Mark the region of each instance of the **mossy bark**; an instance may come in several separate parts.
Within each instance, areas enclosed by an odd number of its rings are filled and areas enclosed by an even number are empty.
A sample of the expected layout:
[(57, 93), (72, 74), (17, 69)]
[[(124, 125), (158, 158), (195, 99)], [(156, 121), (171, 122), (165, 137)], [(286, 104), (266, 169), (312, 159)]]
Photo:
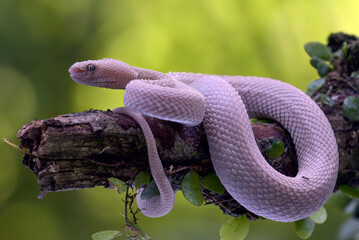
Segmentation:
[[(331, 123), (333, 129), (338, 143), (340, 165), (339, 175), (337, 185), (347, 184), (354, 187), (359, 186), (359, 122), (348, 119), (343, 112), (343, 101), (349, 96), (355, 96), (359, 97), (359, 78), (352, 73), (359, 72), (359, 39), (355, 36), (342, 33), (336, 33), (329, 36), (328, 41), (328, 45), (337, 56), (332, 58), (331, 62), (333, 69), (325, 78), (325, 84), (317, 93), (313, 95), (313, 98), (322, 109)], [(336, 104), (331, 107), (322, 96), (329, 96)]]

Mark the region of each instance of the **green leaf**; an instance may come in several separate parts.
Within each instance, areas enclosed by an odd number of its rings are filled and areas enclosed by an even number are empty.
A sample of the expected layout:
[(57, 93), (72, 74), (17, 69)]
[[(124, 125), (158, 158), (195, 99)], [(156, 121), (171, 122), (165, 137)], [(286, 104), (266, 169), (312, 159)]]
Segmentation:
[(108, 231), (103, 231), (95, 233), (92, 235), (92, 239), (95, 240), (112, 240), (119, 236), (123, 235), (122, 234), (120, 231), (114, 230), (106, 230)]
[(143, 171), (139, 172), (136, 176), (134, 181), (134, 185), (136, 189), (140, 189), (140, 188), (145, 186), (149, 184), (150, 180), (150, 175), (148, 171)]
[(308, 239), (312, 234), (314, 230), (315, 224), (310, 218), (306, 218), (299, 220), (295, 222), (296, 233), (298, 237), (299, 237), (302, 239)]
[(319, 42), (310, 42), (306, 44), (305, 45), (304, 47), (309, 56), (313, 57), (317, 57), (321, 59), (329, 61), (331, 57), (331, 51), (329, 47)]
[(209, 173), (209, 174), (202, 178), (202, 185), (206, 188), (216, 193), (224, 193), (225, 189), (215, 172), (214, 172)]
[(316, 70), (317, 68), (317, 67), (320, 62), (324, 62), (324, 60), (319, 58), (315, 56), (310, 59), (310, 63)]
[(350, 197), (355, 198), (359, 198), (359, 189), (357, 188), (352, 187), (348, 185), (340, 185), (339, 188), (343, 193)]
[(321, 224), (325, 222), (327, 218), (327, 213), (325, 208), (323, 207), (321, 207), (318, 211), (310, 215), (309, 217), (313, 222), (317, 224)]
[(147, 200), (155, 196), (159, 196), (160, 194), (157, 186), (154, 180), (152, 180), (144, 189), (141, 194), (141, 200)]
[(320, 77), (324, 77), (325, 76), (332, 70), (330, 65), (327, 62), (320, 58), (315, 56), (313, 56), (310, 60), (310, 64), (316, 69)]
[(203, 204), (203, 200), (202, 189), (200, 183), (200, 179), (198, 173), (193, 170), (190, 170), (184, 177), (181, 183), (181, 186), (182, 192), (184, 196), (188, 201), (197, 206), (201, 206)]
[(321, 101), (326, 103), (331, 107), (335, 106), (336, 102), (329, 96), (324, 94), (321, 94), (320, 97), (321, 97)]
[(355, 96), (350, 96), (346, 98), (343, 103), (343, 110), (346, 117), (353, 121), (359, 121), (359, 98)]
[(324, 62), (319, 62), (317, 66), (317, 71), (320, 77), (323, 77), (327, 75), (327, 72), (328, 74), (331, 70), (331, 69), (330, 65), (323, 61)]
[(108, 178), (109, 183), (114, 187), (119, 194), (120, 194), (126, 191), (127, 187), (127, 184), (123, 181), (119, 179), (115, 178)]
[(272, 137), (268, 139), (270, 140), (272, 145), (268, 147), (265, 149), (267, 153), (268, 158), (273, 160), (274, 159), (278, 157), (285, 152), (284, 144), (282, 140), (276, 140), (276, 139)]
[(245, 214), (243, 214), (243, 215), (237, 218), (232, 218), (226, 222), (224, 224), (221, 228), (220, 231), (220, 240), (240, 240), (244, 239), (247, 235), (249, 231), (249, 222)]
[[(156, 184), (154, 180), (153, 180), (149, 182), (149, 183), (144, 189), (141, 194), (141, 200), (147, 200), (155, 196), (159, 196), (160, 194), (160, 193)], [(172, 183), (172, 179), (171, 176), (167, 176), (169, 182)]]
[(323, 78), (319, 79), (318, 79), (311, 82), (309, 84), (307, 87), (307, 95), (312, 96), (314, 92), (319, 91), (317, 90), (321, 89), (325, 82), (325, 79)]

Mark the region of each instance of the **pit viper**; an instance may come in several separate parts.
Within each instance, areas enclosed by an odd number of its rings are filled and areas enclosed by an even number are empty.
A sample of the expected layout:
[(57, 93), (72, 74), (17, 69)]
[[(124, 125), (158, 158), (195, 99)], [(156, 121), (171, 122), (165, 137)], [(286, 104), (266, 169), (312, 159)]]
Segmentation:
[[(145, 200), (140, 199), (141, 189), (137, 198), (139, 207), (144, 214), (150, 217), (159, 217), (168, 213), (174, 205), (174, 192), (166, 176), (157, 152), (156, 145), (153, 135), (143, 115), (180, 123), (190, 127), (203, 123), (208, 143), (210, 155), (215, 171), (224, 187), (233, 198), (250, 211), (260, 216), (277, 221), (285, 222), (294, 221), (307, 217), (319, 209), (327, 200), (331, 194), (335, 185), (338, 169), (338, 150), (334, 134), (328, 119), (314, 101), (302, 91), (286, 83), (276, 80), (260, 77), (226, 76), (178, 72), (164, 73), (132, 66), (118, 60), (109, 59), (83, 61), (73, 64), (69, 70), (71, 78), (80, 84), (117, 89), (125, 89), (123, 102), (126, 108), (116, 108), (114, 112), (126, 114), (135, 119), (141, 127), (146, 139), (150, 169), (161, 195)], [(298, 160), (298, 174), (294, 177), (288, 177), (276, 171), (269, 165), (261, 154), (256, 144), (248, 116), (253, 116), (272, 119), (282, 124), (289, 132), (293, 140)]]

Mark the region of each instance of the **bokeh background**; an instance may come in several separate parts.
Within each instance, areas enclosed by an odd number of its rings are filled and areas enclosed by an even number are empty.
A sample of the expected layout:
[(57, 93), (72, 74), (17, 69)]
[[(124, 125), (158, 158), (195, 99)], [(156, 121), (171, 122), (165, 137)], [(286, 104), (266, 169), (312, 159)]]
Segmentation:
[[(302, 45), (309, 41), (325, 42), (330, 33), (340, 31), (359, 35), (359, 2), (355, 0), (254, 0), (250, 1), (240, 0), (154, 0), (150, 1), (100, 0), (0, 0), (0, 136), (17, 143), (16, 134), (19, 128), (31, 120), (48, 118), (62, 114), (90, 109), (111, 109), (122, 105), (123, 91), (96, 88), (78, 85), (69, 78), (68, 69), (74, 62), (90, 59), (111, 58), (119, 59), (133, 65), (165, 72), (170, 71), (182, 71), (223, 74), (264, 76), (284, 80), (304, 90), (310, 81), (317, 78), (316, 72), (310, 65)], [(37, 239), (90, 239), (91, 234), (98, 231), (121, 228), (124, 223), (122, 198), (113, 190), (99, 188), (77, 191), (49, 193), (44, 200), (37, 200), (38, 188), (35, 176), (21, 164), (22, 154), (0, 141), (0, 239), (18, 240)], [(162, 218), (152, 219), (141, 216), (139, 224), (153, 239), (219, 239), (220, 226), (230, 217), (222, 215), (220, 210), (212, 206), (196, 207), (185, 201), (179, 191), (173, 212)], [(293, 223), (278, 223), (270, 221), (251, 222), (248, 239), (297, 239)], [(311, 239), (335, 239), (341, 222), (348, 218), (332, 200), (326, 205), (329, 216), (325, 224), (317, 226)]]

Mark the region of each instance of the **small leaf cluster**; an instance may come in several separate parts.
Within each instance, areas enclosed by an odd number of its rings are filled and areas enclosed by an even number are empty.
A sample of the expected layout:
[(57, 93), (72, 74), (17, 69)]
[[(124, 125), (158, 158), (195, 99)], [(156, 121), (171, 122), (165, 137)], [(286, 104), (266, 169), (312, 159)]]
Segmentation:
[(328, 95), (320, 93), (317, 92), (324, 86), (325, 82), (325, 78), (322, 78), (314, 80), (308, 84), (306, 93), (311, 97), (314, 99), (319, 99), (320, 101), (321, 102), (326, 104), (330, 107), (334, 107), (336, 104), (336, 102)]
[(320, 93), (316, 93), (324, 86), (325, 82), (325, 78), (322, 78), (314, 80), (308, 84), (306, 94), (313, 98), (320, 99), (320, 100), (322, 103), (326, 103), (328, 106), (333, 107), (336, 105), (336, 102), (329, 96), (325, 94)]
[[(221, 183), (217, 175), (213, 171), (201, 179), (198, 173), (192, 169), (184, 176), (181, 182), (181, 189), (184, 196), (189, 202), (197, 206), (201, 206), (203, 204), (204, 200), (202, 192), (202, 186), (208, 189), (213, 192), (218, 193), (224, 193), (225, 189)], [(150, 176), (147, 171), (143, 171), (138, 174), (135, 179), (134, 184), (136, 188), (145, 187), (141, 195), (141, 199), (146, 200), (150, 199), (152, 197), (157, 196), (160, 194), (156, 184), (153, 179), (150, 182)], [(170, 175), (168, 178), (171, 183), (172, 180)]]
[[(220, 234), (221, 240), (229, 240), (236, 239), (240, 240), (245, 239), (249, 231), (249, 222), (245, 214), (237, 218), (232, 218), (225, 223), (220, 230)], [(325, 222), (327, 218), (327, 213), (325, 208), (321, 207), (319, 210), (308, 217), (294, 222), (297, 236), (303, 239), (308, 239), (312, 234), (314, 230), (316, 224), (321, 224)]]
[[(213, 192), (221, 194), (225, 192), (225, 188), (224, 188), (215, 172), (212, 172), (200, 179), (198, 173), (191, 169), (184, 177), (181, 183), (181, 188), (184, 196), (188, 201), (197, 206), (201, 206), (203, 203), (202, 186)], [(225, 222), (220, 231), (220, 240), (230, 240), (234, 239), (239, 240), (244, 239), (248, 233), (249, 229), (249, 223), (245, 213), (241, 216), (236, 218), (232, 218), (226, 222)]]
[[(225, 189), (218, 177), (213, 171), (201, 179), (198, 173), (192, 169), (183, 177), (181, 184), (181, 189), (184, 196), (189, 202), (197, 206), (201, 206), (203, 204), (204, 200), (202, 192), (202, 186), (215, 193), (224, 193)], [(125, 232), (127, 232), (126, 239), (149, 239), (147, 235), (140, 230), (136, 225), (128, 221), (126, 216), (127, 225), (123, 231), (109, 230), (96, 233), (91, 237), (95, 240), (107, 240), (118, 239), (118, 237), (123, 236)], [(141, 200), (147, 200), (160, 194), (157, 186), (154, 180), (152, 180), (148, 171), (142, 171), (137, 174), (133, 183), (136, 189), (144, 188), (141, 194)], [(108, 181), (116, 190), (120, 194), (126, 191), (127, 195), (128, 189), (127, 184), (121, 180), (114, 178), (109, 178)], [(168, 176), (169, 181), (172, 182), (172, 178)]]
[(315, 224), (321, 224), (325, 222), (327, 218), (327, 213), (325, 208), (322, 206), (319, 210), (308, 217), (297, 221), (295, 223), (296, 232), (297, 236), (301, 238), (302, 239), (308, 239), (312, 234), (314, 230), (315, 226)]
[[(139, 209), (133, 211), (133, 206), (134, 200), (136, 196), (136, 193), (133, 194), (128, 191), (132, 187), (125, 182), (119, 179), (112, 177), (108, 179), (109, 184), (120, 194), (127, 192), (124, 200), (125, 206), (125, 212), (124, 216), (126, 224), (122, 230), (108, 230), (97, 232), (92, 235), (92, 240), (150, 240), (151, 238), (141, 229), (137, 225), (137, 220), (136, 215), (139, 211)], [(142, 173), (137, 175), (137, 181), (133, 182), (135, 186), (142, 186), (142, 183), (149, 183), (150, 178), (148, 173)], [(128, 214), (132, 214), (133, 219), (131, 222), (129, 219)]]
[[(214, 171), (211, 172), (207, 175), (201, 178), (195, 170), (192, 169), (186, 173), (181, 182), (181, 189), (184, 197), (191, 203), (196, 206), (200, 206), (204, 203), (204, 198), (202, 192), (202, 187), (203, 187), (215, 193), (221, 194), (225, 192), (225, 189), (218, 177)], [(245, 214), (237, 218), (232, 218), (225, 223), (222, 227), (220, 231), (221, 240), (244, 239), (248, 232), (249, 228), (249, 223)], [(141, 172), (136, 176), (134, 184), (136, 188), (144, 187), (140, 198), (146, 200), (154, 196), (159, 195), (158, 189), (154, 181), (150, 181), (150, 176), (148, 172)]]
[[(183, 194), (188, 201), (197, 206), (201, 206), (204, 201), (202, 193), (202, 186), (213, 192), (220, 193), (224, 193), (225, 189), (214, 171), (201, 178), (197, 172), (192, 169), (184, 176), (181, 183), (181, 187)], [(101, 231), (93, 234), (92, 239), (95, 240), (114, 240), (118, 239), (135, 240), (140, 240), (151, 239), (140, 228), (131, 222), (130, 221), (122, 231), (114, 230)], [(245, 239), (249, 231), (249, 222), (245, 213), (237, 218), (233, 217), (224, 223), (220, 231), (220, 240), (226, 240), (236, 239), (240, 240)], [(295, 226), (297, 236), (303, 239), (308, 239), (312, 234), (316, 224), (321, 224), (325, 222), (327, 218), (327, 213), (324, 207), (323, 207), (307, 218), (296, 221)], [(137, 189), (145, 187), (141, 195), (144, 195), (144, 200), (160, 194), (154, 180), (150, 181), (150, 175), (148, 171), (142, 171), (135, 176), (134, 185)], [(126, 183), (116, 178), (109, 178), (110, 184), (115, 188), (117, 192), (122, 193), (128, 190)], [(341, 191), (347, 194), (353, 198), (359, 198), (359, 189), (353, 188), (346, 185), (340, 186)], [(359, 233), (359, 229), (353, 225), (353, 221), (358, 222), (357, 220), (350, 220), (341, 228), (348, 229), (354, 234)], [(280, 141), (273, 141), (273, 144), (277, 144), (281, 145)], [(359, 218), (359, 199), (357, 203)], [(342, 234), (343, 236), (347, 236), (348, 232)], [(342, 240), (351, 239), (343, 237)], [(274, 147), (278, 148), (282, 147)]]
[[(249, 222), (245, 214), (237, 218), (233, 218), (227, 221), (222, 227), (220, 231), (221, 240), (227, 240), (236, 239), (241, 240), (245, 238), (249, 231)], [(321, 224), (325, 222), (327, 218), (327, 214), (326, 209), (323, 207), (319, 209), (319, 210), (308, 217), (294, 222), (297, 236), (303, 239), (308, 239), (312, 234), (314, 230), (316, 224)]]
[(197, 206), (201, 206), (204, 202), (202, 192), (202, 186), (208, 189), (213, 192), (218, 193), (223, 193), (225, 192), (225, 188), (224, 188), (215, 172), (212, 172), (207, 175), (200, 180), (198, 173), (193, 170), (190, 170), (184, 177), (181, 183), (181, 189), (184, 196), (188, 201)]
[[(345, 59), (348, 55), (347, 50), (347, 45), (344, 41), (342, 48), (333, 53), (329, 47), (321, 43), (317, 42), (310, 42), (304, 45), (305, 50), (311, 58), (310, 63), (317, 71), (321, 78), (313, 81), (307, 86), (307, 94), (312, 97), (324, 86), (325, 82), (325, 76), (334, 69), (330, 64), (333, 58), (336, 58), (342, 55)], [(348, 96), (343, 103), (343, 113), (349, 120), (354, 121), (359, 121), (359, 96)], [(320, 98), (321, 102), (325, 103), (331, 107), (335, 106), (336, 102), (329, 96), (324, 94), (317, 94), (316, 96)], [(356, 72), (352, 72), (350, 78), (359, 78), (359, 71), (354, 71)]]
[(320, 77), (324, 77), (325, 76), (331, 71), (332, 71), (332, 67), (329, 62), (332, 58), (332, 53), (331, 49), (327, 46), (319, 42), (310, 42), (304, 45), (305, 50), (311, 58), (310, 60), (310, 64), (316, 69)]
[[(333, 68), (330, 63), (330, 62), (336, 55), (332, 53), (331, 49), (327, 46), (319, 42), (310, 42), (305, 44), (304, 48), (307, 53), (311, 58), (309, 63), (317, 70), (318, 74), (321, 78), (312, 81), (307, 87), (307, 94), (312, 97), (324, 86), (325, 82), (325, 77), (329, 72), (333, 70)], [(320, 98), (321, 102), (323, 102), (332, 107), (335, 105), (335, 101), (329, 96), (324, 94), (317, 94), (316, 96)]]

